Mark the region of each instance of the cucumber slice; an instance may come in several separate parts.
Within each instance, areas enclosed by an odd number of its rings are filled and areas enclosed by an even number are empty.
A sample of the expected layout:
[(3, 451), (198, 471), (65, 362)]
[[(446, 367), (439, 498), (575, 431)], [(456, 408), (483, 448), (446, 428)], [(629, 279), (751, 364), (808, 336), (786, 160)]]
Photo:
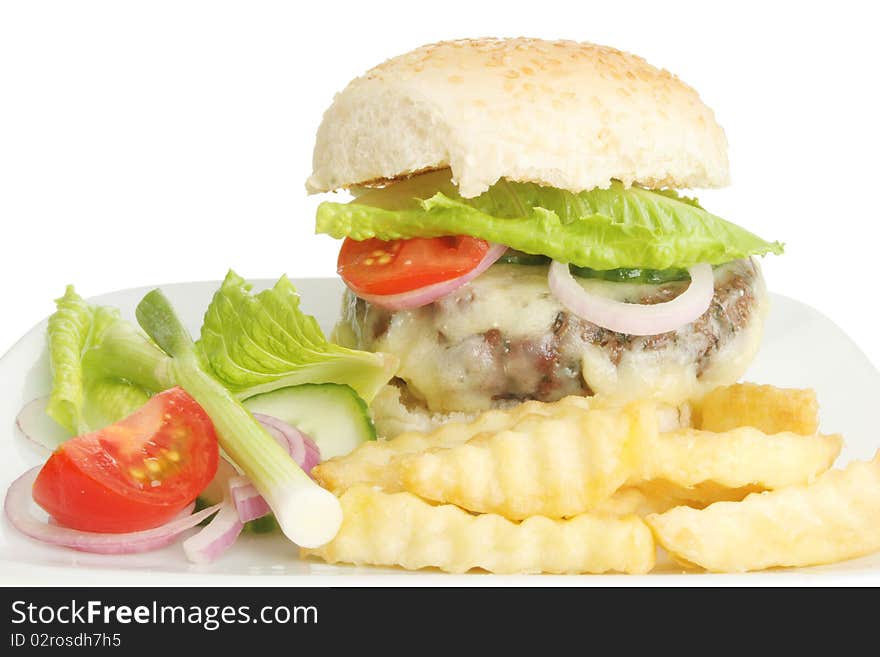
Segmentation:
[[(653, 284), (661, 284), (666, 282), (687, 280), (689, 275), (686, 269), (675, 268), (664, 270), (657, 270), (638, 268), (622, 268), (606, 270), (596, 270), (591, 268), (570, 266), (572, 274), (581, 278), (589, 278), (600, 279), (613, 282), (623, 282)], [(529, 254), (509, 248), (498, 260), (497, 263), (529, 266), (548, 265), (551, 260), (545, 256)]]
[(644, 284), (660, 284), (668, 282), (686, 280), (690, 277), (686, 269), (677, 268), (661, 270), (634, 268), (624, 268), (605, 270), (597, 270), (570, 266), (571, 274), (583, 278), (594, 278), (614, 282), (626, 282)]
[(349, 453), (364, 441), (376, 439), (376, 432), (366, 404), (350, 386), (331, 383), (318, 384), (305, 384), (283, 388), (245, 399), (242, 403), (250, 411), (273, 416), (299, 429), (310, 436), (318, 446), (323, 460)]
[(501, 264), (512, 264), (528, 266), (547, 265), (550, 263), (550, 258), (540, 255), (529, 254), (509, 248), (498, 260), (497, 262)]

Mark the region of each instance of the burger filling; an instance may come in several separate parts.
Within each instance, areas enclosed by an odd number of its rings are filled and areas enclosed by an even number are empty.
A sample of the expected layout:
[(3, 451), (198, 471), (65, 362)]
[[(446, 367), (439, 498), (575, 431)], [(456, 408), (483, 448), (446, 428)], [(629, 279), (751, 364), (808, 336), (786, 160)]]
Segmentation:
[(673, 403), (711, 386), (739, 378), (756, 351), (766, 306), (766, 293), (753, 256), (782, 252), (782, 247), (704, 210), (697, 201), (668, 190), (651, 190), (614, 181), (609, 188), (575, 192), (502, 179), (477, 198), (462, 198), (447, 169), (390, 182), (383, 187), (358, 190), (351, 204), (321, 203), (317, 217), (317, 230), (344, 239), (337, 270), (348, 288), (337, 339), (349, 347), (393, 353), (401, 359), (398, 380), (404, 400), (436, 412), (471, 412), (528, 399), (552, 401), (571, 394), (662, 397)]
[[(396, 354), (402, 359), (398, 375), (405, 402), (426, 406), (431, 412), (478, 411), (528, 399), (554, 401), (571, 394), (590, 395), (598, 393), (636, 397), (655, 396), (674, 403), (720, 383), (737, 379), (748, 365), (759, 339), (767, 298), (760, 272), (752, 259), (742, 259), (714, 268), (714, 293), (709, 309), (698, 319), (673, 331), (651, 336), (634, 336), (609, 330), (571, 314), (549, 291), (546, 265), (497, 264), (470, 283), (429, 304), (413, 309), (392, 311), (364, 300), (350, 291), (346, 294), (336, 338), (346, 346)], [(594, 278), (581, 281), (592, 292), (629, 303), (656, 304), (675, 298), (687, 285), (687, 281), (672, 281), (656, 284), (610, 282)]]

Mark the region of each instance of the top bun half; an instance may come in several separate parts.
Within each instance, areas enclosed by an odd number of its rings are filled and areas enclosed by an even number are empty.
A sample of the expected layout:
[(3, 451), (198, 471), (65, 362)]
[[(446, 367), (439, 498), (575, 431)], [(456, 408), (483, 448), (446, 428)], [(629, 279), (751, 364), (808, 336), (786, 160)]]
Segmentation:
[(477, 196), (501, 178), (551, 186), (575, 192), (608, 187), (613, 179), (650, 188), (699, 188), (724, 186), (729, 180), (726, 137), (713, 114), (693, 89), (668, 72), (655, 68), (637, 56), (606, 47), (578, 42), (490, 38), (444, 42), (422, 47), (382, 63), (351, 83), (335, 97), (319, 128), (307, 190), (314, 193), (389, 180), (423, 171), (449, 167), (463, 197)]

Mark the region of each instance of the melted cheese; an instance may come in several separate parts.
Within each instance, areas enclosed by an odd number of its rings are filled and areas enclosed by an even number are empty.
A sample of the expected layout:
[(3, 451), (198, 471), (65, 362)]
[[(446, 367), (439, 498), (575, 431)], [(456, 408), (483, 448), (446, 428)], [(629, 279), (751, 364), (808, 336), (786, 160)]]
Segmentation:
[[(546, 266), (496, 265), (478, 278), (430, 306), (391, 314), (368, 308), (349, 294), (336, 335), (338, 341), (353, 347), (396, 354), (402, 360), (398, 376), (406, 381), (409, 393), (433, 413), (475, 412), (500, 405), (498, 390), (506, 382), (538, 377), (533, 365), (504, 373), (505, 381), (499, 381), (498, 354), (485, 336), (495, 328), (511, 344), (539, 345), (552, 331), (563, 308), (548, 290)], [(674, 338), (657, 347), (641, 348), (641, 341), (618, 351), (617, 360), (609, 347), (578, 341), (573, 362), (578, 363), (584, 382), (594, 393), (622, 399), (651, 398), (674, 404), (699, 396), (712, 387), (736, 381), (750, 363), (760, 342), (767, 301), (762, 278), (757, 272), (751, 291), (755, 301), (747, 325), (723, 338), (700, 371), (698, 355), (706, 350), (708, 338), (690, 325), (679, 330)], [(616, 283), (597, 280), (581, 280), (584, 287), (602, 295), (624, 301), (634, 301), (656, 292), (659, 286)], [(725, 279), (737, 262), (715, 270), (716, 283)]]

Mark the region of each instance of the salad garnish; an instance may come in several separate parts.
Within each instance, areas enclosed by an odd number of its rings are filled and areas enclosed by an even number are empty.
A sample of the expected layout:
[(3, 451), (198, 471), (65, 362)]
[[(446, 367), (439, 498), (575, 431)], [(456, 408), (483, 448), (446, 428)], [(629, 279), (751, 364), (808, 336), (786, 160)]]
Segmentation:
[[(185, 530), (213, 516), (209, 525), (183, 543), (186, 555), (197, 563), (213, 560), (232, 544), (247, 523), (269, 528), (275, 523), (298, 546), (318, 546), (333, 538), (342, 520), (338, 498), (313, 481), (308, 472), (322, 457), (321, 441), (333, 455), (376, 437), (365, 403), (395, 374), (396, 358), (344, 348), (327, 341), (314, 318), (301, 312), (297, 290), (286, 277), (257, 295), (239, 275), (230, 272), (208, 307), (199, 342), (194, 342), (160, 289), (148, 293), (135, 310), (142, 333), (112, 308), (89, 304), (68, 286), (47, 326), (52, 385), (48, 400), (31, 402), (18, 419), (23, 428), (40, 427), (41, 408), (71, 436), (55, 449), (46, 465), (24, 474), (7, 492), (6, 515), (24, 533), (39, 540), (95, 552), (132, 552), (164, 546)], [(34, 516), (34, 501), (50, 514), (49, 523)], [(191, 514), (197, 496), (209, 501), (210, 506)], [(33, 436), (39, 444), (54, 443), (54, 437)], [(78, 496), (65, 493), (73, 487), (86, 492)], [(326, 406), (337, 404), (332, 419)], [(267, 408), (281, 417), (255, 410)]]

